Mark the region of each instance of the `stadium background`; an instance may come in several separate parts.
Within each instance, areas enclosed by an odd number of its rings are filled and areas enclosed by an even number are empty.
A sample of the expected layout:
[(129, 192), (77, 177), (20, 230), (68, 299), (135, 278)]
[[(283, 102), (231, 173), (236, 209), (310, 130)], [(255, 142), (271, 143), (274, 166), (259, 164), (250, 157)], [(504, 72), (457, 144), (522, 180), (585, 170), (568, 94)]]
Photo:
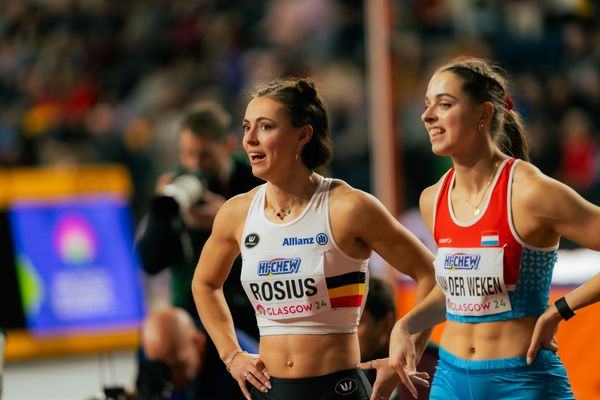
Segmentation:
[[(383, 101), (371, 91), (374, 83), (373, 42), (377, 27), (369, 24), (368, 11), (376, 0), (202, 0), (198, 1), (68, 0), (0, 0), (0, 161), (4, 177), (27, 169), (78, 171), (88, 165), (117, 165), (128, 177), (119, 192), (131, 204), (131, 225), (135, 227), (142, 217), (156, 176), (176, 163), (175, 133), (182, 110), (193, 100), (218, 99), (240, 122), (248, 96), (255, 84), (278, 75), (310, 75), (318, 82), (329, 108), (336, 154), (328, 173), (379, 196), (382, 172), (397, 194), (385, 203), (398, 214), (412, 211), (421, 189), (433, 183), (450, 164), (432, 155), (420, 118), (427, 79), (436, 65), (458, 54), (473, 54), (497, 60), (509, 73), (517, 109), (524, 115), (533, 151), (533, 162), (545, 173), (566, 183), (594, 203), (600, 204), (600, 4), (583, 0), (402, 0), (382, 1), (388, 8), (378, 27), (384, 27), (390, 75), (384, 104), (391, 109), (391, 131), (376, 130), (381, 121), (371, 105)], [(21, 307), (12, 287), (13, 297), (3, 297), (2, 327), (9, 328), (4, 396), (11, 390), (10, 371), (34, 369), (35, 363), (64, 362), (73, 354), (97, 354), (102, 351), (133, 348), (137, 336), (130, 331), (84, 335), (31, 338), (23, 317), (13, 310)], [(600, 353), (595, 334), (600, 328), (597, 305), (581, 312), (559, 330), (560, 351), (579, 399), (600, 399), (600, 379), (594, 364)], [(380, 160), (377, 145), (382, 140), (392, 141), (392, 168), (383, 172), (373, 166)], [(0, 198), (4, 210), (11, 210), (15, 194), (7, 180), (1, 179)], [(398, 281), (401, 311), (411, 302), (411, 287)], [(60, 379), (45, 390), (49, 398), (62, 399)], [(598, 271), (598, 265), (572, 264), (572, 276), (585, 267)], [(10, 265), (10, 248), (3, 253), (3, 274)], [(553, 297), (569, 288), (558, 284), (553, 289)], [(81, 189), (63, 187), (66, 197)], [(566, 250), (577, 247), (565, 241), (560, 246)], [(131, 376), (116, 378), (130, 385)], [(235, 122), (231, 132), (242, 132)]]

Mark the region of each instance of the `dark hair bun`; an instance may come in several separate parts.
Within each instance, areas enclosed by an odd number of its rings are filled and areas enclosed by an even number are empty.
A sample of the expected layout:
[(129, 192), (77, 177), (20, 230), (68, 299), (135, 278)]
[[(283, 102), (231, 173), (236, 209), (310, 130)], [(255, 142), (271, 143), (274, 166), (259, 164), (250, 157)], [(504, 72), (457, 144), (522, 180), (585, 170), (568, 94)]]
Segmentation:
[(296, 84), (296, 89), (297, 87), (298, 92), (308, 100), (312, 102), (316, 100), (317, 94), (314, 82), (310, 80), (303, 79), (299, 79)]

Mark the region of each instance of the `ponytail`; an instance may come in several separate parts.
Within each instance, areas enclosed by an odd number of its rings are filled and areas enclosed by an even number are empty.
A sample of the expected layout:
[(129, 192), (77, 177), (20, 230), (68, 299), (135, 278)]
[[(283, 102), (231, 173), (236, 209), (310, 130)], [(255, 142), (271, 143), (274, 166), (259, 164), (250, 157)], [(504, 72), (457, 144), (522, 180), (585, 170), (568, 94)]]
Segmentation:
[(518, 113), (512, 110), (507, 109), (505, 115), (503, 127), (503, 132), (496, 136), (496, 142), (498, 146), (504, 153), (523, 160), (525, 161), (529, 161), (529, 146), (521, 119)]

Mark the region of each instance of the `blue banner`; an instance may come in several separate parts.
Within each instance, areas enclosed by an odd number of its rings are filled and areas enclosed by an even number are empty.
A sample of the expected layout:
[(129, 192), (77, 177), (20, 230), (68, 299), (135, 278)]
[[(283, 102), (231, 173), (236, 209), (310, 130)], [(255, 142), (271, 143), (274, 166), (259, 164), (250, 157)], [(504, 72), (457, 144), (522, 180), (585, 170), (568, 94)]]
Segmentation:
[(15, 263), (27, 329), (37, 335), (92, 331), (113, 330), (138, 324), (144, 316), (144, 308), (139, 264), (134, 252), (130, 211), (126, 202), (121, 197), (106, 195), (92, 195), (88, 197), (80, 197), (38, 200), (17, 200), (9, 206), (9, 219), (14, 243)]

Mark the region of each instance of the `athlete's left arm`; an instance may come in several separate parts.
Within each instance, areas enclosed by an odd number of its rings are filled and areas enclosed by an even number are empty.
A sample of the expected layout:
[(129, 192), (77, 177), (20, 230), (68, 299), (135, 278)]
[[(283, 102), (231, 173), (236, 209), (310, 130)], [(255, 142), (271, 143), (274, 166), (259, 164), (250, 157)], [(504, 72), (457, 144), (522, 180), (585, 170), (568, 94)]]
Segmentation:
[[(546, 176), (530, 165), (524, 165), (523, 172), (519, 180), (520, 184), (514, 190), (522, 192), (520, 204), (523, 211), (521, 219), (528, 219), (527, 214), (533, 218), (525, 223), (533, 225), (533, 229), (539, 231), (551, 231), (558, 236), (562, 236), (589, 249), (600, 251), (600, 207), (586, 200), (574, 190), (568, 186), (556, 180)], [(515, 219), (520, 218), (516, 214)]]
[(398, 271), (411, 277), (417, 284), (417, 297), (419, 301), (425, 298), (435, 284), (433, 262), (434, 256), (418, 238), (402, 225), (398, 221), (377, 198), (370, 194), (353, 188), (340, 181), (335, 181), (330, 198), (330, 217), (334, 238), (341, 249), (350, 256), (356, 258), (368, 258), (372, 250), (376, 252)]
[[(433, 265), (433, 255), (419, 239), (396, 220), (380, 201), (373, 196), (364, 192), (356, 190), (346, 190), (337, 212), (345, 227), (343, 237), (357, 243), (356, 248), (364, 247), (369, 251), (375, 251), (393, 267), (400, 272), (409, 276), (416, 281), (416, 299), (417, 303), (421, 302), (430, 292), (435, 285), (435, 281)], [(407, 387), (416, 393), (410, 379), (416, 375), (416, 365), (431, 335), (432, 329), (427, 329), (413, 336), (415, 344), (415, 352), (406, 363), (407, 371), (400, 371), (399, 374)]]
[[(533, 213), (543, 228), (547, 228), (568, 239), (592, 250), (600, 251), (600, 207), (587, 201), (569, 187), (553, 179), (543, 176), (536, 176), (532, 181), (531, 187), (538, 195), (541, 200), (536, 203), (536, 209)], [(554, 304), (552, 304), (538, 320), (536, 324), (527, 356), (528, 362), (532, 362), (540, 346), (552, 347), (552, 339), (562, 318)], [(569, 307), (574, 311), (600, 301), (600, 273), (566, 295), (565, 299)]]
[(417, 300), (419, 301), (425, 298), (435, 284), (433, 262), (434, 256), (420, 240), (411, 232), (398, 222), (379, 200), (367, 193), (355, 190), (354, 203), (357, 212), (352, 212), (352, 226), (356, 239), (362, 242), (371, 250), (375, 251), (393, 267), (400, 272), (413, 278), (417, 285)]

